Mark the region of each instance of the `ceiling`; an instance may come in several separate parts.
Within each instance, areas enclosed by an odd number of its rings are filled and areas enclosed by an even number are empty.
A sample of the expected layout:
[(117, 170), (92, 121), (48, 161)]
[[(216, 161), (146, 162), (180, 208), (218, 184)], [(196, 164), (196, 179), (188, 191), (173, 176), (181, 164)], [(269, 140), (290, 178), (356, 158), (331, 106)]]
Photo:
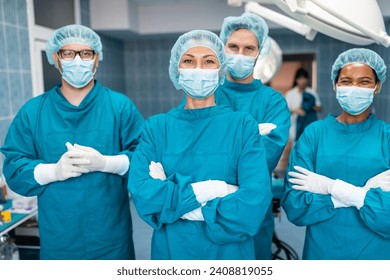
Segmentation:
[[(115, 0), (111, 1), (101, 0), (90, 1), (91, 27), (100, 32), (109, 36), (123, 40), (129, 40), (135, 37), (146, 36), (155, 36), (182, 33), (194, 29), (205, 29), (215, 31), (219, 31), (221, 25), (224, 18), (228, 16), (237, 16), (243, 13), (246, 0), (244, 0), (243, 5), (234, 7), (228, 4), (228, 2), (236, 2), (241, 0)], [(390, 18), (390, 0), (377, 0), (384, 18)], [(281, 13), (284, 13), (275, 6), (272, 0), (255, 0), (263, 6)], [(267, 21), (270, 29), (284, 29), (283, 27), (273, 22)], [(374, 0), (364, 0), (367, 1), (376, 1)]]

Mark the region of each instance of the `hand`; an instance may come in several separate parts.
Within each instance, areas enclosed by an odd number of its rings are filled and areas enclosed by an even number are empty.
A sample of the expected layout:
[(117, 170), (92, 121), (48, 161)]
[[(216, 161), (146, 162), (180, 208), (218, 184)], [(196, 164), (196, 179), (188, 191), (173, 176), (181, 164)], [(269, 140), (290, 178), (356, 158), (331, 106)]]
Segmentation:
[(156, 162), (152, 161), (151, 162), (149, 166), (149, 173), (152, 178), (155, 179), (165, 180), (167, 178), (163, 167), (161, 163), (160, 162)]
[(301, 108), (297, 108), (295, 111), (296, 114), (300, 116), (305, 116), (306, 114), (306, 112), (302, 109), (304, 108), (299, 107)]
[(277, 127), (275, 124), (271, 123), (260, 123), (259, 125), (258, 123), (259, 130), (259, 134), (263, 136), (266, 135), (268, 135), (271, 131)]
[(368, 190), (372, 188), (379, 187), (384, 191), (386, 192), (390, 191), (390, 169), (389, 169), (369, 179), (364, 186), (364, 189)]
[(90, 162), (90, 164), (84, 167), (86, 168), (91, 172), (99, 171), (103, 171), (105, 167), (106, 163), (106, 158), (101, 153), (94, 149), (90, 147), (80, 145), (76, 144), (75, 143), (73, 147), (71, 144), (67, 145), (68, 149), (68, 151), (74, 151), (83, 154), (84, 158), (88, 159)]
[(208, 181), (204, 181), (193, 183), (191, 185), (195, 194), (197, 201), (201, 204), (214, 199), (218, 197), (223, 197), (227, 195), (236, 191), (237, 187), (233, 185), (230, 185), (226, 184), (226, 182), (218, 180), (206, 180)]
[(181, 219), (184, 219), (194, 221), (204, 221), (204, 217), (202, 211), (201, 212), (201, 207), (198, 208), (187, 213), (182, 216)]
[(327, 194), (331, 193), (332, 188), (335, 182), (336, 181), (325, 176), (319, 175), (304, 168), (298, 166), (294, 166), (294, 169), (299, 172), (295, 172), (291, 171), (287, 174), (290, 175), (289, 182), (293, 184), (292, 188), (298, 190), (307, 191), (318, 194)]
[(58, 181), (62, 181), (73, 177), (77, 177), (89, 172), (89, 170), (83, 166), (91, 164), (89, 160), (85, 158), (83, 154), (76, 151), (68, 151), (63, 154), (60, 159), (55, 165), (55, 176)]
[(335, 202), (337, 201), (340, 203), (339, 207), (347, 207), (351, 206), (355, 207), (359, 209), (364, 205), (365, 195), (366, 197), (367, 190), (361, 187), (357, 187), (341, 180), (337, 179), (332, 187), (331, 192), (332, 198), (337, 200), (332, 200), (336, 208)]

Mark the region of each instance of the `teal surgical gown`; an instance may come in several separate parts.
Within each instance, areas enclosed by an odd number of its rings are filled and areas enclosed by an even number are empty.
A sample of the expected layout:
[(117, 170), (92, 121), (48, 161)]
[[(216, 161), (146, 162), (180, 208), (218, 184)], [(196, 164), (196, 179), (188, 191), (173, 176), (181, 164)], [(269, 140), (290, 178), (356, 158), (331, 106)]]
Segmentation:
[[(363, 205), (359, 211), (356, 207), (340, 208), (334, 208), (330, 195), (321, 195), (303, 191), (293, 190), (290, 183), (286, 179), (284, 196), (282, 205), (290, 221), (298, 226), (306, 226), (306, 234), (303, 255), (303, 259), (329, 259), (338, 260), (345, 259), (349, 260), (390, 259), (390, 192), (382, 192), (380, 188), (373, 188), (367, 192)], [(293, 166), (300, 166), (319, 174), (335, 179), (340, 179), (356, 186), (364, 186), (368, 179), (390, 168), (390, 125), (378, 119), (372, 114), (364, 122), (353, 124), (344, 124), (337, 121), (334, 116), (329, 116), (324, 120), (310, 124), (304, 131), (291, 152), (289, 166), (287, 172), (292, 170)]]
[(21, 108), (10, 127), (1, 151), (5, 154), (4, 172), (7, 182), (12, 190), (24, 196), (38, 196), (40, 240), (40, 259), (134, 259), (134, 251), (132, 237), (132, 227), (127, 186), (128, 172), (123, 176), (99, 172), (93, 172), (77, 177), (40, 186), (34, 178), (34, 168), (41, 163), (56, 163), (67, 150), (65, 144), (67, 142), (93, 147), (104, 155), (112, 155), (123, 154), (128, 156), (130, 161), (140, 136), (144, 122), (143, 118), (135, 106), (125, 95), (113, 91), (97, 83), (79, 106), (73, 106), (66, 100), (57, 86), (41, 95), (32, 99)]
[[(189, 110), (178, 108), (173, 109), (166, 114), (155, 115), (147, 120), (139, 145), (133, 156), (129, 179), (129, 188), (136, 208), (141, 218), (154, 228), (152, 243), (152, 259), (254, 259), (253, 235), (257, 233), (271, 200), (270, 180), (266, 162), (265, 150), (257, 129), (257, 124), (250, 115), (242, 112), (236, 113), (227, 107), (214, 106), (208, 108)], [(184, 214), (200, 207), (191, 186), (195, 182), (210, 180), (221, 180), (239, 187), (237, 191), (224, 197), (211, 200), (202, 209), (205, 221), (192, 221), (181, 219)], [(149, 174), (150, 161), (161, 162), (167, 176), (167, 180), (152, 179)]]
[[(290, 113), (285, 99), (281, 93), (265, 85), (259, 80), (254, 79), (252, 83), (244, 84), (233, 82), (226, 80), (224, 84), (218, 88), (215, 94), (217, 104), (225, 104), (231, 107), (235, 111), (242, 111), (250, 113), (258, 123), (272, 123), (277, 126), (270, 134), (263, 136), (263, 140), (267, 153), (267, 161), (270, 173), (274, 170), (280, 158), (287, 143), (291, 120)], [(272, 255), (272, 240), (274, 228), (274, 217), (271, 204), (265, 219), (260, 231), (255, 237), (255, 243), (256, 259), (271, 259)]]

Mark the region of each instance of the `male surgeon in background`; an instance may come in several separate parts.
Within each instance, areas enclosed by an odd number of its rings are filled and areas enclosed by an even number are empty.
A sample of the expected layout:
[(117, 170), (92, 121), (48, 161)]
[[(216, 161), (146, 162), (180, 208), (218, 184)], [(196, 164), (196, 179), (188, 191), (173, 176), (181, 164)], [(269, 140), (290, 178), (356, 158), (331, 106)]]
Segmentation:
[[(269, 50), (268, 27), (265, 21), (260, 17), (252, 13), (247, 12), (237, 17), (225, 17), (220, 33), (220, 37), (224, 44), (228, 62), (228, 71), (224, 85), (219, 86), (215, 94), (217, 104), (221, 105), (225, 104), (231, 107), (235, 111), (242, 111), (250, 113), (255, 119), (259, 125), (259, 132), (263, 137), (263, 142), (265, 146), (267, 154), (267, 162), (270, 175), (275, 168), (287, 143), (290, 125), (290, 112), (284, 97), (281, 93), (265, 85), (259, 80), (253, 79), (253, 74), (255, 63), (258, 57), (267, 54)], [(254, 237), (255, 245), (256, 259), (272, 259), (272, 242), (274, 227), (274, 218), (271, 204), (259, 233)]]

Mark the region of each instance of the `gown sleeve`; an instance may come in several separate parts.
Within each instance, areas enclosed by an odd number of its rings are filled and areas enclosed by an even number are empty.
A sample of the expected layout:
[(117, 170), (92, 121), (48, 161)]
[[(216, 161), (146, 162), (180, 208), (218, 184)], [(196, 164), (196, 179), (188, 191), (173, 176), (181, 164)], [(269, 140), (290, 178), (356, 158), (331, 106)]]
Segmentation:
[(34, 170), (37, 165), (44, 162), (40, 160), (34, 144), (33, 133), (34, 120), (30, 119), (25, 105), (18, 113), (11, 124), (6, 137), (5, 142), (1, 150), (5, 157), (3, 169), (5, 178), (10, 189), (19, 194), (25, 196), (33, 196), (41, 194), (45, 190), (46, 186), (42, 186), (34, 179)]
[[(139, 142), (140, 137), (144, 123), (144, 119), (139, 111), (134, 104), (134, 103), (128, 100), (123, 107), (121, 111), (120, 126), (120, 132), (121, 150), (119, 154), (123, 154), (127, 156), (131, 166), (132, 158), (133, 154)], [(121, 176), (125, 176), (127, 179), (129, 171)]]
[(291, 122), (290, 110), (289, 109), (286, 101), (282, 94), (274, 90), (269, 99), (269, 104), (267, 104), (267, 110), (263, 118), (263, 122), (268, 123), (272, 123), (278, 126), (267, 135), (263, 136), (263, 140), (266, 150), (271, 152), (267, 152), (267, 162), (269, 167), (269, 171), (272, 172), (276, 167), (286, 145), (287, 144)]
[(288, 172), (294, 170), (293, 166), (299, 166), (315, 172), (315, 154), (317, 144), (315, 140), (315, 131), (309, 126), (301, 136), (292, 150), (290, 155), (289, 162), (286, 172), (286, 176), (284, 184), (284, 192), (281, 200), (281, 204), (290, 222), (298, 226), (305, 226), (310, 225), (329, 219), (335, 215), (335, 209), (330, 195), (315, 194), (310, 192), (297, 190), (292, 189), (292, 184), (287, 180), (289, 179)]
[[(367, 227), (371, 230), (385, 238), (388, 239), (390, 238), (390, 192), (386, 192), (379, 188), (371, 188), (367, 193), (364, 201), (364, 205), (360, 209), (360, 215)], [(390, 151), (389, 147), (390, 139), (390, 125), (385, 123), (384, 130), (384, 134), (385, 144), (383, 145), (384, 151), (386, 146), (388, 150), (383, 154), (387, 154), (387, 159), (389, 159)], [(386, 170), (385, 168), (382, 172)]]
[(237, 191), (222, 198), (218, 198), (210, 201), (201, 209), (205, 220), (205, 228), (207, 236), (217, 244), (223, 244), (243, 241), (257, 233), (264, 218), (272, 198), (272, 194), (270, 188), (270, 179), (266, 161), (266, 156), (265, 149), (257, 130), (257, 123), (252, 119), (247, 118), (244, 124), (242, 136), (244, 145), (238, 158), (237, 169), (238, 183), (239, 187)]
[(191, 177), (173, 173), (166, 180), (154, 179), (149, 176), (149, 166), (152, 161), (157, 161), (157, 154), (153, 130), (157, 131), (157, 126), (152, 124), (151, 119), (147, 120), (138, 146), (132, 157), (132, 161), (130, 170), (128, 188), (130, 192), (138, 213), (143, 220), (155, 229), (160, 229), (164, 223), (173, 223), (186, 213), (192, 211), (202, 205), (197, 201), (194, 193), (190, 185), (192, 180)]
[(390, 239), (390, 192), (384, 192), (379, 188), (374, 188), (367, 192), (363, 207), (360, 210), (360, 215), (367, 227), (378, 234), (387, 239)]

